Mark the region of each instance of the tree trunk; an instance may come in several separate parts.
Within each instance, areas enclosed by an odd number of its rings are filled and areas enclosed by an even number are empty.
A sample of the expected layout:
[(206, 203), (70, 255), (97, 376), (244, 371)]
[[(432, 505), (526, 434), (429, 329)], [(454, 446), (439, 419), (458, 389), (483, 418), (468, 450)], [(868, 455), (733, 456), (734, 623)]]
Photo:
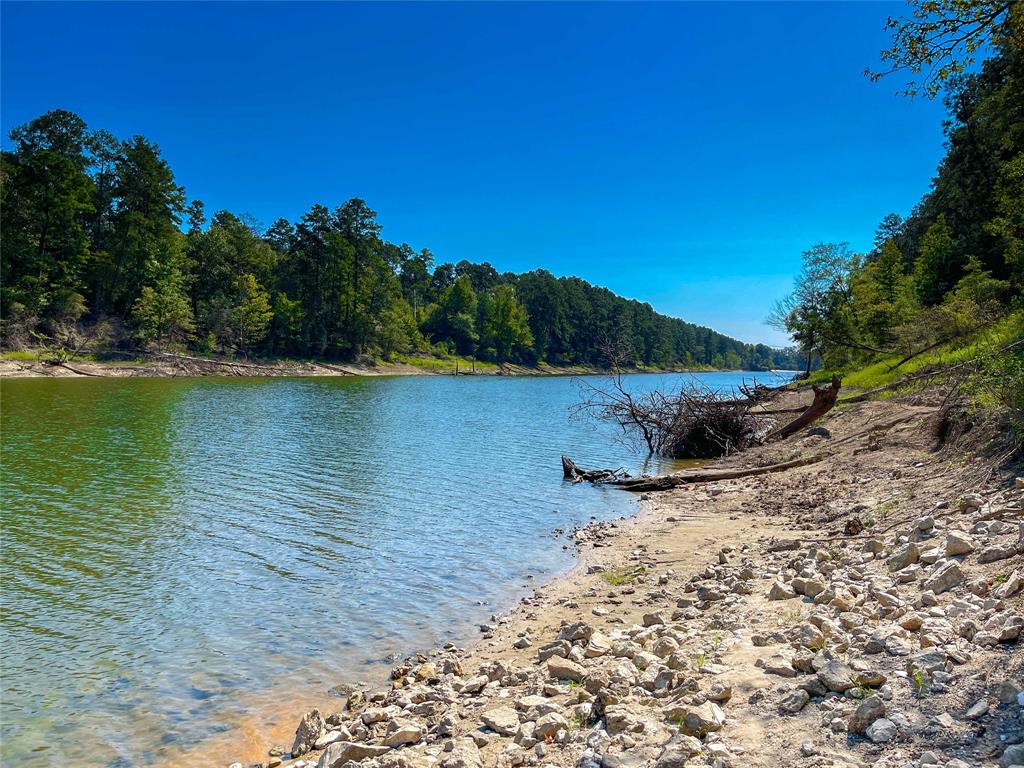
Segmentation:
[(833, 408), (836, 402), (840, 388), (841, 381), (838, 376), (833, 376), (829, 387), (823, 388), (813, 385), (814, 397), (812, 404), (799, 416), (781, 428), (771, 433), (765, 438), (765, 442), (786, 438), (808, 426)]

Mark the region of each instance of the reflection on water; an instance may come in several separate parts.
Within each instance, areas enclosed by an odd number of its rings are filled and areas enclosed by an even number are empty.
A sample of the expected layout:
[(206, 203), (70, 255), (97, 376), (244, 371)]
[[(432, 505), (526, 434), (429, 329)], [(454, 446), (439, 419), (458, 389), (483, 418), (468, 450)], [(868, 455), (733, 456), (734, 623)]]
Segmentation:
[[(392, 654), (472, 638), (475, 623), (525, 590), (525, 575), (558, 573), (571, 563), (554, 529), (632, 512), (634, 499), (613, 489), (564, 484), (558, 458), (564, 451), (586, 465), (641, 467), (642, 459), (611, 439), (610, 430), (568, 418), (579, 391), (569, 378), (404, 378), (246, 379), (11, 380), (0, 384), (2, 415), (3, 588), (0, 645), (3, 649), (2, 759), (29, 765), (152, 765), (172, 759), (183, 747), (236, 728), (282, 686), (319, 691), (360, 676)], [(718, 387), (740, 381), (736, 373), (707, 376)], [(642, 385), (668, 382), (637, 376)]]

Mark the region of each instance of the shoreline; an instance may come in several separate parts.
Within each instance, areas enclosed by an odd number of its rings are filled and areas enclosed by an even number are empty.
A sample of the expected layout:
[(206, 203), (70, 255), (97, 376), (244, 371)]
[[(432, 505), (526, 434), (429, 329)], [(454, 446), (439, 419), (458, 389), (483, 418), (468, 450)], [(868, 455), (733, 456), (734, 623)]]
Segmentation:
[[(289, 360), (241, 360), (213, 357), (206, 358), (188, 355), (151, 354), (127, 361), (109, 360), (75, 360), (64, 362), (51, 362), (0, 357), (0, 379), (29, 378), (144, 378), (226, 376), (259, 377), (428, 376), (501, 376), (524, 377), (606, 375), (610, 370), (585, 366), (543, 366), (531, 367), (509, 364), (500, 368), (494, 364), (482, 364), (476, 369), (468, 361), (424, 358), (416, 364), (397, 362), (376, 364)], [(625, 373), (669, 374), (676, 373), (747, 373), (767, 376), (776, 375), (776, 371), (745, 371), (674, 368), (665, 369), (631, 368), (621, 371)]]
[(1024, 481), (982, 482), (970, 471), (948, 472), (964, 455), (935, 453), (924, 436), (935, 407), (875, 401), (840, 409), (819, 422), (830, 434), (810, 436), (717, 462), (724, 466), (772, 461), (782, 452), (833, 450), (823, 462), (783, 473), (688, 486), (643, 496), (635, 516), (591, 525), (575, 531), (577, 563), (480, 628), (482, 637), (465, 649), (449, 647), (414, 654), (392, 670), (390, 686), (355, 692), (334, 711), (311, 711), (301, 720), (295, 744), (235, 756), (267, 766), (339, 768), (353, 760), (368, 768), (510, 768), (522, 765), (629, 768), (715, 765), (894, 765), (997, 766), (1016, 759), (1024, 739), (1024, 654), (1015, 654), (1024, 621), (1024, 523)]

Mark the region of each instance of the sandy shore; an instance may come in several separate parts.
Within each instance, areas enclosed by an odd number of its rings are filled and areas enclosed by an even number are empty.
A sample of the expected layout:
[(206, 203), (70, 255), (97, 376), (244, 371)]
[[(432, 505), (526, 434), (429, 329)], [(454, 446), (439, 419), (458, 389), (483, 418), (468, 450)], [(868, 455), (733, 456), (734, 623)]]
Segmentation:
[(820, 463), (779, 473), (645, 495), (635, 519), (592, 525), (576, 533), (580, 561), (569, 575), (539, 588), (514, 609), (481, 627), (482, 639), (467, 650), (452, 647), (415, 654), (393, 670), (391, 682), (307, 715), (266, 733), (263, 745), (238, 750), (239, 763), (334, 768), (510, 768), (521, 765), (597, 768), (745, 766), (1007, 766), (1024, 760), (1024, 654), (1016, 653), (1024, 622), (1023, 484), (952, 446), (936, 447), (934, 402), (869, 402), (838, 409), (822, 422), (825, 431), (727, 460), (725, 465), (761, 465), (812, 453), (826, 456)]
[[(245, 360), (226, 358), (207, 358), (189, 355), (152, 354), (129, 360), (74, 360), (61, 363), (49, 362), (38, 359), (19, 360), (0, 358), (0, 378), (58, 378), (97, 377), (116, 378), (141, 377), (246, 376), (251, 377), (455, 375), (498, 376), (571, 376), (608, 373), (604, 370), (583, 366), (543, 366), (531, 367), (509, 364), (500, 367), (482, 364), (475, 366), (464, 361), (425, 359), (418, 365), (401, 362), (370, 364), (283, 360)], [(629, 373), (686, 373), (686, 369), (629, 369)]]

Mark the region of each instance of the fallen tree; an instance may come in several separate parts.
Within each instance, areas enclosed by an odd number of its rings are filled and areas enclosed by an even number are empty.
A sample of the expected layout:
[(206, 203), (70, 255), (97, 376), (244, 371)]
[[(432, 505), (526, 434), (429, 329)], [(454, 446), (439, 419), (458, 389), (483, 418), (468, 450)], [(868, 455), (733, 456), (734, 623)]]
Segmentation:
[(563, 477), (577, 483), (585, 481), (599, 483), (629, 478), (628, 474), (620, 468), (615, 470), (609, 469), (586, 470), (579, 467), (567, 456), (562, 455)]
[(731, 455), (771, 440), (784, 439), (811, 424), (835, 405), (840, 385), (839, 379), (834, 377), (829, 387), (813, 387), (814, 399), (809, 407), (799, 409), (797, 417), (780, 428), (773, 412), (763, 406), (784, 388), (772, 388), (759, 385), (740, 387), (741, 397), (692, 386), (670, 393), (653, 390), (634, 392), (624, 386), (621, 376), (616, 372), (605, 386), (584, 381), (584, 397), (576, 409), (577, 414), (586, 413), (619, 426), (623, 436), (644, 444), (650, 454), (679, 459), (708, 459)]
[(606, 479), (599, 476), (609, 470), (599, 470), (589, 471), (580, 469), (569, 459), (563, 456), (563, 468), (567, 461), (579, 475), (581, 479), (590, 479), (584, 476), (591, 473), (596, 478), (590, 481), (610, 484), (628, 491), (637, 492), (663, 491), (687, 484), (728, 480), (773, 473), (817, 463), (823, 459), (823, 455), (815, 455), (760, 467), (719, 469), (693, 469), (661, 476), (646, 476), (638, 478), (616, 478)]

